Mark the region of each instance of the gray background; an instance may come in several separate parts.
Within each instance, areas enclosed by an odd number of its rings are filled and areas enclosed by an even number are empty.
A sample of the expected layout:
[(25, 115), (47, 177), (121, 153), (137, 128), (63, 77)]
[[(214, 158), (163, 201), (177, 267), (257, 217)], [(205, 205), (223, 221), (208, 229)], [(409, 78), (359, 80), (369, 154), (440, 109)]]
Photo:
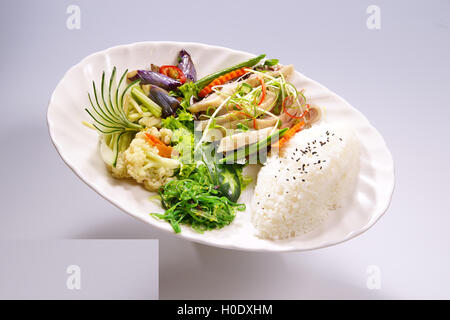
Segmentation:
[[(0, 299), (67, 299), (71, 300), (82, 299), (158, 299), (158, 240), (141, 239), (137, 240), (76, 240), (35, 239), (31, 240), (0, 240), (0, 249), (2, 260), (0, 267)], [(74, 288), (74, 276), (79, 278), (79, 287)], [(71, 266), (77, 266), (77, 270), (67, 269)]]
[[(450, 60), (450, 1), (193, 1), (0, 1), (2, 120), (0, 142), (1, 211), (0, 232), (3, 239), (70, 238), (160, 238), (160, 298), (450, 298), (449, 213), (448, 191), (449, 172)], [(75, 177), (58, 156), (49, 139), (45, 119), (47, 103), (53, 89), (66, 70), (90, 53), (115, 45), (145, 40), (195, 41), (225, 46), (255, 53), (263, 52), (286, 63), (294, 63), (298, 70), (336, 92), (365, 114), (384, 136), (395, 160), (397, 183), (392, 203), (386, 215), (368, 232), (346, 243), (334, 247), (306, 253), (268, 254), (237, 252), (190, 243), (161, 232), (126, 215), (100, 197)], [(66, 29), (66, 7), (75, 3), (81, 7), (81, 30)], [(368, 30), (366, 9), (371, 3), (381, 7), (381, 30)], [(369, 290), (366, 286), (368, 265), (377, 265), (381, 270), (381, 290)]]

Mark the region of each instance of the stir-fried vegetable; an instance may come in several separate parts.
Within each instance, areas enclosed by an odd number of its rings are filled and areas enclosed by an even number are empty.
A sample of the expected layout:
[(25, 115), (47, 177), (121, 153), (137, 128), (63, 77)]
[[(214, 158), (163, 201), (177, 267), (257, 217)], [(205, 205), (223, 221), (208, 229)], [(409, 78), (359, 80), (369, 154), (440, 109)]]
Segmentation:
[(262, 154), (257, 154), (258, 158), (262, 161), (261, 157), (265, 157), (267, 154), (266, 150), (269, 146), (277, 141), (285, 134), (288, 129), (287, 127), (276, 132), (265, 139), (258, 142), (245, 147), (234, 152), (219, 160), (219, 163), (223, 164), (226, 163), (230, 164), (231, 163), (235, 163), (241, 160), (250, 155), (258, 153)]
[(230, 165), (217, 165), (216, 167), (218, 179), (218, 184), (219, 188), (218, 189), (221, 194), (225, 196), (230, 200), (234, 202), (237, 202), (241, 194), (241, 181), (238, 173), (234, 166)]
[(161, 146), (149, 143), (148, 134), (152, 135), (157, 134), (157, 129), (148, 129), (138, 133), (129, 146), (123, 153), (123, 157), (125, 161), (125, 165), (128, 175), (137, 181), (138, 183), (142, 183), (149, 191), (157, 191), (166, 183), (174, 178), (173, 176), (179, 168), (181, 163), (177, 160), (169, 157), (163, 157), (161, 153)]
[(288, 140), (292, 138), (295, 134), (303, 129), (305, 125), (305, 123), (304, 121), (300, 121), (291, 128), (288, 130), (286, 132), (283, 136), (283, 137), (273, 144), (272, 143), (272, 148), (281, 148)]
[(180, 70), (177, 66), (169, 65), (164, 65), (159, 68), (159, 73), (160, 73), (178, 81), (181, 83), (185, 83), (186, 81), (186, 77), (181, 69)]
[(204, 97), (208, 94), (212, 92), (212, 88), (215, 86), (221, 85), (233, 79), (235, 79), (242, 76), (248, 72), (245, 68), (241, 68), (227, 73), (219, 77), (214, 80), (201, 90), (198, 94), (199, 97)]
[(185, 118), (188, 116), (184, 115), (180, 115), (176, 118), (172, 116), (162, 121), (162, 126), (173, 131), (172, 140), (171, 138), (174, 150), (178, 153), (178, 157), (182, 164), (192, 164), (194, 159), (193, 155), (194, 135), (193, 130), (193, 126), (189, 126), (192, 122), (192, 118)]
[(241, 186), (243, 183), (243, 165), (234, 163), (232, 164), (219, 164), (217, 163), (220, 156), (216, 151), (215, 145), (211, 143), (205, 143), (198, 152), (201, 156), (202, 162), (207, 168), (211, 183), (215, 184), (217, 191), (235, 203), (239, 199), (242, 189), (246, 186)]
[(155, 85), (166, 90), (173, 90), (180, 86), (181, 82), (163, 74), (156, 72), (148, 70), (139, 70), (129, 73), (127, 78), (131, 81), (140, 79), (142, 84), (150, 84)]
[(162, 108), (157, 104), (145, 95), (145, 93), (138, 87), (134, 87), (131, 89), (131, 93), (134, 98), (145, 106), (153, 115), (157, 117), (161, 117), (162, 113)]
[(200, 90), (217, 78), (230, 72), (239, 69), (252, 67), (259, 63), (265, 56), (265, 54), (263, 54), (253, 58), (241, 63), (228, 68), (226, 68), (217, 72), (207, 76), (197, 81), (195, 84)]
[(183, 49), (179, 52), (178, 59), (179, 63), (178, 64), (178, 68), (183, 72), (187, 79), (193, 82), (197, 81), (197, 75), (195, 67), (190, 55), (187, 51)]
[(180, 102), (175, 98), (169, 95), (167, 91), (154, 85), (149, 85), (149, 98), (162, 107), (162, 117), (165, 118), (175, 115), (175, 112), (180, 105)]
[(170, 158), (172, 154), (173, 148), (170, 146), (165, 145), (162, 141), (157, 138), (149, 133), (145, 133), (145, 137), (148, 142), (153, 146), (154, 146), (158, 149), (158, 153), (161, 157)]
[(265, 53), (256, 57), (241, 63), (225, 69), (221, 70), (210, 75), (206, 76), (199, 80), (194, 83), (192, 82), (187, 82), (178, 88), (178, 91), (173, 92), (174, 95), (181, 96), (183, 99), (181, 103), (181, 106), (186, 109), (191, 103), (192, 98), (196, 98), (201, 90), (214, 80), (219, 77), (238, 69), (252, 67), (259, 63), (265, 56)]

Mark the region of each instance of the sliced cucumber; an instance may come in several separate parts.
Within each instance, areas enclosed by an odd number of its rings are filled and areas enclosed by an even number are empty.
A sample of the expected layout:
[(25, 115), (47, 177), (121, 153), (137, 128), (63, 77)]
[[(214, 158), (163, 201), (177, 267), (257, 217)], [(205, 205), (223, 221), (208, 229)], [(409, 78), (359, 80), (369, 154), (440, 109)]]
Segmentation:
[(106, 164), (110, 166), (113, 166), (115, 158), (115, 154), (114, 152), (109, 146), (106, 140), (108, 138), (104, 136), (101, 137), (100, 146), (100, 153), (101, 157)]
[(239, 199), (241, 192), (241, 183), (238, 174), (235, 169), (232, 165), (217, 165), (216, 170), (217, 168), (219, 187), (218, 191), (227, 198), (231, 201), (235, 202)]

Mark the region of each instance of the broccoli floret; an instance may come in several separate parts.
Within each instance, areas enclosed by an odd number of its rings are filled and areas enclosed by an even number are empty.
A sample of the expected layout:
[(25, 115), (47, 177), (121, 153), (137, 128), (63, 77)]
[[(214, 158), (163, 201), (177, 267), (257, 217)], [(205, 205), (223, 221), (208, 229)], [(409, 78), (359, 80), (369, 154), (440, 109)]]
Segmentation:
[[(186, 122), (191, 123), (191, 120), (187, 119), (189, 115), (192, 117), (192, 115), (184, 112), (177, 117), (179, 118), (175, 118), (172, 116), (167, 118), (162, 121), (162, 127), (164, 128), (171, 129), (173, 133), (171, 140), (174, 146), (174, 150), (178, 152), (179, 156), (179, 160), (184, 164), (188, 164), (193, 162), (193, 154), (194, 138), (193, 129), (191, 130)], [(186, 120), (179, 120), (184, 119)]]

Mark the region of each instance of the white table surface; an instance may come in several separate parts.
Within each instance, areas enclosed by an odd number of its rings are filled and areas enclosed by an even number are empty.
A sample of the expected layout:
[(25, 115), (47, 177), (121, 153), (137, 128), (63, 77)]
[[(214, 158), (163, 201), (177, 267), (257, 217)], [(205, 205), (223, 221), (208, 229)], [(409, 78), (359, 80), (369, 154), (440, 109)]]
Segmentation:
[[(0, 239), (83, 239), (88, 238), (103, 239), (160, 238), (160, 298), (310, 299), (315, 298), (359, 299), (450, 298), (450, 212), (449, 208), (450, 66), (450, 1), (343, 1), (235, 1), (218, 4), (208, 1), (185, 2), (125, 1), (111, 5), (106, 1), (72, 1), (81, 8), (81, 30), (67, 30), (66, 25), (68, 1), (1, 1), (0, 6), (2, 121), (0, 138), (1, 154), (0, 160), (1, 196)], [(255, 53), (265, 53), (286, 63), (294, 63), (297, 69), (336, 92), (365, 114), (383, 135), (393, 155), (396, 166), (396, 187), (391, 205), (386, 215), (368, 232), (348, 242), (329, 248), (303, 253), (269, 254), (238, 252), (191, 243), (161, 232), (130, 217), (100, 197), (76, 177), (58, 156), (50, 141), (45, 120), (48, 100), (55, 86), (66, 70), (87, 55), (114, 45), (146, 40), (193, 41), (225, 46)], [(366, 8), (373, 3), (381, 8), (381, 30), (368, 30)], [(372, 264), (380, 268), (381, 289), (367, 289), (368, 269)]]

